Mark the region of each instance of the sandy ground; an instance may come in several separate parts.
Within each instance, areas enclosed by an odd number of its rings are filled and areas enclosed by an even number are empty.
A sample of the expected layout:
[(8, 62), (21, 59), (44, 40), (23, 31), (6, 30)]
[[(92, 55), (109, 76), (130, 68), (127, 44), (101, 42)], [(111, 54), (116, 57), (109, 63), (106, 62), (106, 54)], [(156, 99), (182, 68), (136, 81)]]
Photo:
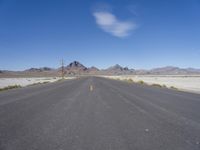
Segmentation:
[[(3, 88), (9, 86), (15, 85), (19, 85), (23, 87), (29, 85), (37, 83), (53, 82), (57, 81), (62, 78), (58, 77), (43, 77), (41, 78), (0, 78), (0, 88)], [(70, 79), (73, 77), (69, 78), (71, 77), (68, 77), (64, 79)]]
[(134, 76), (103, 76), (105, 77), (114, 79), (118, 79), (122, 80), (127, 79), (131, 79), (136, 82), (141, 81), (141, 80), (148, 84), (152, 85), (153, 84), (157, 84), (164, 85), (168, 87), (172, 87), (171, 86), (178, 88), (180, 90), (191, 92), (200, 93), (200, 77), (199, 75), (195, 76), (196, 75), (192, 76), (182, 75), (180, 76), (174, 75), (136, 75)]

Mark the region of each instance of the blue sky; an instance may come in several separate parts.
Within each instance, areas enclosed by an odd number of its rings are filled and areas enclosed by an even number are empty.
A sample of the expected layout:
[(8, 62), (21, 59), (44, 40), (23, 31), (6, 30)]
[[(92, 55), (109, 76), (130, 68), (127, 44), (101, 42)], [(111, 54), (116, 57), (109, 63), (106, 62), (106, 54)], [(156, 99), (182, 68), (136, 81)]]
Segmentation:
[(65, 65), (74, 60), (77, 60), (87, 66), (96, 66), (100, 68), (106, 68), (117, 63), (124, 66), (137, 69), (141, 68), (146, 69), (165, 66), (191, 67), (200, 68), (200, 0), (105, 0), (57, 0), (0, 0), (0, 69), (17, 70), (21, 70), (33, 67), (41, 67), (45, 66), (52, 67), (59, 67), (61, 58), (65, 59)]

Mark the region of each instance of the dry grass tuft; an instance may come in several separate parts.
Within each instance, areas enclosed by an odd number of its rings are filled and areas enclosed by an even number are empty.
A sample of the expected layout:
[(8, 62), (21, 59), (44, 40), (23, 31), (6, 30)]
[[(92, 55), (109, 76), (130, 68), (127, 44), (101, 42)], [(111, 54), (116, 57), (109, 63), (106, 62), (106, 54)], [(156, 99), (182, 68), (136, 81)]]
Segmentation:
[(9, 86), (2, 88), (0, 88), (0, 91), (3, 91), (11, 89), (20, 88), (22, 87), (19, 85), (11, 85), (13, 86)]

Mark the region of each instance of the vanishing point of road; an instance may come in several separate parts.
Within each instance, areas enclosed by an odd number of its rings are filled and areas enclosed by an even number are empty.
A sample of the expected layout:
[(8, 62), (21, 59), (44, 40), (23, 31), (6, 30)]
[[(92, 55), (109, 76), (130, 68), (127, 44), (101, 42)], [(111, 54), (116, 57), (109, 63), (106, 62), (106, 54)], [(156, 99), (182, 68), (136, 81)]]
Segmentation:
[(137, 84), (132, 84), (124, 82), (95, 77), (85, 77), (78, 79), (63, 81), (41, 85), (6, 91), (0, 93), (0, 150), (200, 150), (200, 95), (161, 88)]

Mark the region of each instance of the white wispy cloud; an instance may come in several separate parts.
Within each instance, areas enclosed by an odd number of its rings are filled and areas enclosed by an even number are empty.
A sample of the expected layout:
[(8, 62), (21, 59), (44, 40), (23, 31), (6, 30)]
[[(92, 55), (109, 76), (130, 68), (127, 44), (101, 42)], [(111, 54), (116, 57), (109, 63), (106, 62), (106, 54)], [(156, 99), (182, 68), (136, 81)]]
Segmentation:
[(103, 11), (97, 11), (99, 12), (94, 12), (93, 14), (94, 18), (95, 16), (96, 22), (100, 28), (116, 37), (125, 37), (129, 35), (132, 30), (136, 29), (136, 24), (132, 22), (128, 21), (121, 21), (118, 19), (117, 19), (115, 15), (109, 12)]

